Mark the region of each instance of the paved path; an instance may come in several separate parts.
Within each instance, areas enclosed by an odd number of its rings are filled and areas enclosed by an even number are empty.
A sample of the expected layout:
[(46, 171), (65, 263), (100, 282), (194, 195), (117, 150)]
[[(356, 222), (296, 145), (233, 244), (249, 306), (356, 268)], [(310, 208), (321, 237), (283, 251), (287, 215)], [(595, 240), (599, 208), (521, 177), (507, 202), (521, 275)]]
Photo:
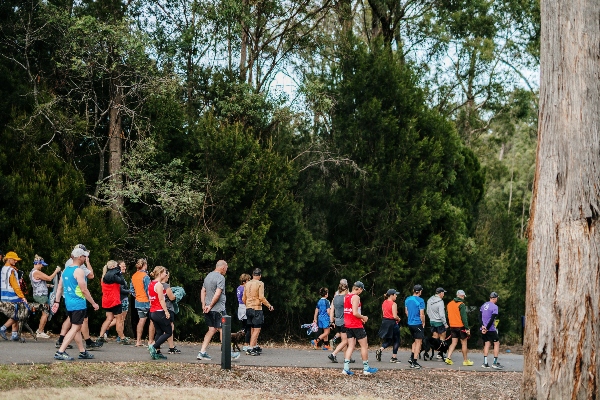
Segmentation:
[[(238, 360), (232, 360), (232, 365), (291, 367), (343, 368), (343, 363), (331, 363), (327, 357), (329, 352), (320, 350), (280, 348), (276, 347), (264, 347), (262, 356), (250, 356), (243, 353)], [(53, 359), (53, 355), (55, 351), (55, 339), (47, 340), (30, 341), (23, 343), (5, 341), (0, 338), (0, 364), (32, 364), (60, 362)], [(78, 360), (74, 362), (124, 362), (151, 361), (146, 347), (125, 346), (117, 344), (114, 340), (110, 340), (100, 350), (92, 352), (96, 356), (94, 360)], [(168, 361), (191, 363), (205, 363), (220, 364), (221, 353), (219, 345), (211, 345), (207, 352), (214, 358), (209, 361), (196, 359), (200, 346), (196, 344), (188, 344), (176, 343), (177, 347), (183, 352), (179, 355), (168, 355)], [(482, 368), (483, 354), (479, 353), (470, 353), (469, 357), (475, 364), (471, 367), (463, 367), (461, 362), (455, 362), (454, 366), (449, 366), (440, 360), (419, 362), (425, 368), (448, 369), (470, 371), (499, 371)], [(377, 362), (375, 358), (375, 350), (370, 350), (369, 355), (370, 365), (382, 369), (408, 369), (409, 352), (405, 350), (400, 350), (398, 356), (401, 362), (394, 364), (388, 362), (392, 351), (388, 349), (383, 353), (382, 362)], [(523, 356), (505, 353), (500, 355), (500, 363), (505, 366), (504, 371), (523, 371)], [(360, 354), (355, 351), (354, 356), (357, 361), (351, 368), (360, 368)], [(70, 355), (76, 358), (79, 352), (75, 349), (67, 351)], [(463, 360), (460, 353), (455, 353), (453, 357), (455, 361)], [(338, 359), (343, 361), (343, 355), (339, 354)], [(163, 348), (168, 349), (165, 343)]]

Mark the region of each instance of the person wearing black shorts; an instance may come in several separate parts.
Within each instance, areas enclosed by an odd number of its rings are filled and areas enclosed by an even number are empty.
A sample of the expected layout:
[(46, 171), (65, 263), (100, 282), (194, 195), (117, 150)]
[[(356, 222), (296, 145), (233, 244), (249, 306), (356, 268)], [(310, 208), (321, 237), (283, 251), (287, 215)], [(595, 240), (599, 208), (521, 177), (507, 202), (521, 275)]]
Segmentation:
[(414, 340), (411, 355), (409, 361), (408, 361), (411, 368), (416, 369), (420, 369), (421, 367), (417, 360), (421, 349), (422, 342), (424, 338), (425, 314), (425, 303), (421, 296), (423, 287), (418, 284), (413, 287), (413, 295), (406, 298), (405, 303), (405, 312), (408, 317), (408, 327)]
[(213, 336), (218, 331), (221, 335), (221, 318), (225, 310), (226, 299), (225, 292), (225, 275), (228, 269), (227, 263), (223, 260), (219, 260), (216, 264), (215, 270), (209, 273), (204, 280), (201, 292), (201, 300), (205, 321), (208, 327), (208, 330), (204, 338), (201, 349), (197, 356), (197, 360), (212, 360), (207, 352), (207, 348)]
[(262, 350), (258, 345), (258, 338), (262, 327), (264, 323), (263, 305), (273, 312), (273, 307), (264, 296), (264, 284), (261, 280), (262, 272), (258, 267), (253, 270), (253, 278), (245, 284), (245, 287), (242, 299), (246, 307), (247, 325), (251, 327), (250, 347), (247, 351), (246, 354), (253, 356), (257, 356), (261, 354)]
[(495, 291), (490, 294), (490, 300), (482, 305), (480, 309), (480, 318), (482, 338), (484, 343), (484, 362), (482, 366), (484, 368), (490, 368), (488, 361), (488, 354), (491, 343), (493, 343), (494, 360), (492, 366), (495, 369), (503, 369), (504, 367), (498, 362), (499, 350), (499, 337), (496, 328), (496, 323), (498, 315), (498, 307), (496, 304), (498, 299), (498, 295)]

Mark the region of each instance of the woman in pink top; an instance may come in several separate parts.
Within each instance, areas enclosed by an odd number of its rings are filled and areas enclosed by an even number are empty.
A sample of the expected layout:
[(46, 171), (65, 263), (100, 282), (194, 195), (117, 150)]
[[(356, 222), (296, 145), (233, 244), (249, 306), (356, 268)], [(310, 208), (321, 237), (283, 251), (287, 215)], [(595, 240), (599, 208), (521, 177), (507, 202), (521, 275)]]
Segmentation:
[(166, 268), (158, 265), (150, 275), (153, 279), (148, 288), (148, 295), (150, 303), (150, 319), (154, 322), (155, 330), (155, 343), (147, 347), (153, 360), (168, 358), (160, 352), (160, 347), (172, 334), (172, 326), (169, 319), (170, 315), (165, 300), (166, 289), (162, 286), (168, 279), (168, 274)]

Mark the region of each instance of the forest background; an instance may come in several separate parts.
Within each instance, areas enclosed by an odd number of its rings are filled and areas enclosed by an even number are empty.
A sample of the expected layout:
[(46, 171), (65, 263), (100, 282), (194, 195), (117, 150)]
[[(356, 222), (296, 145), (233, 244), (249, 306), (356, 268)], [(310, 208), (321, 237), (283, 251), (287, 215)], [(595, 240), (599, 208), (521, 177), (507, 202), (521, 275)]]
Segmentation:
[[(341, 278), (364, 281), (363, 310), (372, 317), (367, 327), (372, 333), (377, 329), (384, 292), (393, 287), (408, 297), (414, 284), (423, 284), (425, 300), (443, 285), (448, 301), (459, 288), (467, 291), (467, 305), (479, 308), (492, 290), (500, 293), (500, 331), (503, 342), (519, 342), (524, 304), (528, 217), (534, 170), (537, 127), (539, 36), (539, 2), (535, 0), (139, 0), (124, 2), (113, 0), (5, 0), (0, 5), (0, 248), (20, 254), (20, 268), (28, 272), (37, 253), (53, 266), (63, 265), (75, 243), (84, 243), (91, 251), (90, 259), (98, 275), (108, 259), (125, 259), (131, 272), (138, 257), (170, 269), (172, 283), (187, 289), (175, 331), (181, 340), (202, 338), (206, 330), (200, 311), (199, 294), (202, 280), (220, 258), (228, 261), (227, 311), (235, 316), (238, 275), (261, 267), (268, 297), (276, 311), (267, 314), (266, 337), (301, 338), (300, 324), (311, 321), (320, 286), (334, 292)], [(98, 331), (104, 313), (92, 313), (91, 331)], [(89, 282), (97, 302), (101, 295), (99, 282)], [(57, 333), (58, 317), (48, 327)]]

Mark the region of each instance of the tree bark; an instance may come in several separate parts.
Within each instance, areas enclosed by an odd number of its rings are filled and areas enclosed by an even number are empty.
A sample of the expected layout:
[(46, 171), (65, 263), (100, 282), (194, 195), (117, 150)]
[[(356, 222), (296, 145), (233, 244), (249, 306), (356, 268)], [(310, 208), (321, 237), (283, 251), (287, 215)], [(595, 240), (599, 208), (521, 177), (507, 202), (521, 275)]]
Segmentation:
[[(118, 173), (121, 169), (123, 150), (123, 135), (122, 126), (121, 107), (123, 104), (123, 97), (122, 88), (115, 84), (114, 87), (114, 93), (109, 114), (109, 132), (108, 136), (109, 144), (109, 150), (108, 173), (111, 180), (115, 182), (115, 188), (119, 193), (122, 188), (122, 176)], [(117, 196), (116, 208), (123, 206), (123, 199), (121, 195)]]
[(525, 354), (522, 399), (599, 399), (600, 323), (600, 236), (597, 230), (600, 212), (600, 4), (597, 0), (541, 1), (541, 47), (540, 106), (537, 159), (529, 233), (527, 272)]

